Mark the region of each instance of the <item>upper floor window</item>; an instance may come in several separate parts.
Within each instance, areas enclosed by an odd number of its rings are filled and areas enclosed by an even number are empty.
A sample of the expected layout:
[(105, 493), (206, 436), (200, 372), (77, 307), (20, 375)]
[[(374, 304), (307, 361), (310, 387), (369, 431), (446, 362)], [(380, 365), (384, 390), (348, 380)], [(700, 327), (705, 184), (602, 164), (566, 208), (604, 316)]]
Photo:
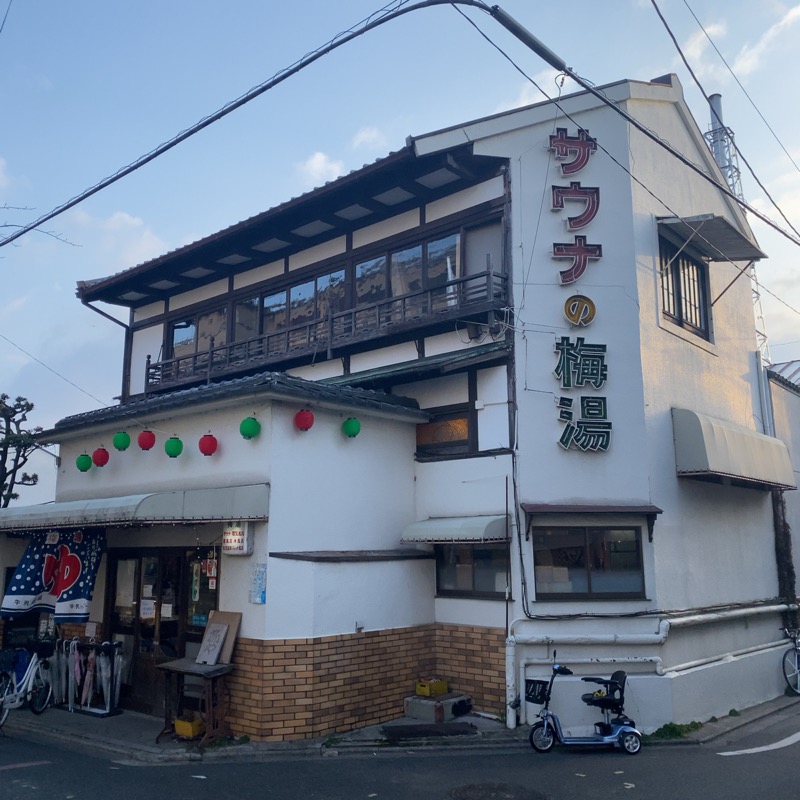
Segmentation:
[(430, 422), (417, 425), (416, 438), (418, 455), (427, 456), (448, 456), (468, 454), (477, 450), (474, 414), (470, 413), (468, 403), (434, 409), (427, 409), (433, 418)]
[(705, 339), (710, 338), (708, 286), (708, 266), (705, 262), (695, 258), (663, 237), (659, 237), (662, 307), (666, 316), (673, 322)]
[[(164, 360), (181, 359), (180, 376), (207, 363), (201, 356), (213, 345), (217, 351), (214, 362), (218, 368), (231, 370), (242, 364), (253, 365), (254, 361), (320, 348), (326, 343), (381, 335), (390, 326), (405, 326), (404, 336), (423, 318), (438, 323), (459, 313), (462, 308), (501, 302), (507, 290), (503, 270), (503, 221), (496, 212), (490, 219), (465, 216), (462, 223), (429, 227), (424, 235), (418, 229), (393, 238), (384, 245), (370, 245), (344, 257), (334, 266), (329, 262), (316, 273), (313, 267), (282, 274), (251, 294), (241, 291), (218, 300), (220, 307), (194, 314), (181, 311), (169, 315), (164, 345)], [(174, 377), (163, 371), (157, 373), (159, 382)]]
[(170, 339), (169, 344), (172, 358), (178, 358), (208, 351), (212, 345), (218, 347), (227, 344), (227, 309), (223, 307), (211, 312), (185, 318), (179, 321), (173, 322), (170, 327)]
[(637, 527), (624, 528), (608, 527), (531, 527), (534, 552), (534, 562), (537, 598), (557, 600), (586, 599), (639, 598), (644, 597), (644, 584), (641, 549), (641, 529)]

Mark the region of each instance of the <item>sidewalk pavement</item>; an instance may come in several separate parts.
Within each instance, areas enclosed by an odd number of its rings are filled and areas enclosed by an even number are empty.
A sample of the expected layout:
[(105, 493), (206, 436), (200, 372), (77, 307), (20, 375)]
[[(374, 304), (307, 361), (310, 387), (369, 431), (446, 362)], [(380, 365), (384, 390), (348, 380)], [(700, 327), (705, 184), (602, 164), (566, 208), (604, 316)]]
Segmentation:
[[(404, 752), (436, 748), (528, 748), (528, 725), (510, 729), (500, 720), (477, 714), (469, 714), (446, 723), (430, 724), (407, 718), (400, 718), (384, 724), (321, 738), (295, 742), (263, 743), (235, 740), (214, 743), (200, 752), (194, 743), (165, 734), (157, 744), (156, 739), (163, 726), (163, 719), (126, 710), (112, 717), (98, 717), (53, 707), (40, 716), (34, 716), (26, 709), (12, 711), (0, 732), (0, 751), (5, 736), (43, 743), (55, 743), (90, 754), (111, 756), (115, 760), (133, 764), (229, 761), (264, 761), (276, 758), (344, 755), (349, 753)], [(800, 713), (800, 697), (781, 696), (765, 703), (722, 718), (704, 723), (698, 730), (680, 739), (662, 740), (648, 738), (646, 745), (661, 744), (702, 744), (716, 740), (743, 726), (772, 715)]]

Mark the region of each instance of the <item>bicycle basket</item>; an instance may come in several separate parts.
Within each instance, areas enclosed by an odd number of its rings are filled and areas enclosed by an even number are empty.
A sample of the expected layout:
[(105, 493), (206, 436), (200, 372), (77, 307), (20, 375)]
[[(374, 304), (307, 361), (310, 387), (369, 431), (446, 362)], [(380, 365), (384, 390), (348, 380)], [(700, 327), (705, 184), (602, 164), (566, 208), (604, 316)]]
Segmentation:
[(548, 686), (548, 682), (543, 680), (531, 679), (525, 679), (525, 698), (527, 702), (541, 705), (545, 703)]

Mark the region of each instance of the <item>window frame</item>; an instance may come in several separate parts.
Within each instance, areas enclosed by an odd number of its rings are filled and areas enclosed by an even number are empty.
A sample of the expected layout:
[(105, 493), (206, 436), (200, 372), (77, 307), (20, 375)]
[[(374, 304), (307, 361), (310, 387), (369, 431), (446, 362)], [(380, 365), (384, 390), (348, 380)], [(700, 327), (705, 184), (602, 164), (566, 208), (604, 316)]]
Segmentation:
[(677, 243), (662, 231), (659, 235), (659, 270), (661, 302), (661, 309), (664, 316), (674, 324), (707, 341), (711, 340), (711, 312), (708, 262), (698, 256), (684, 243)]
[[(473, 542), (450, 541), (434, 543), (435, 565), (435, 597), (440, 598), (450, 598), (496, 600), (507, 600), (506, 592), (508, 588), (508, 599), (511, 600), (510, 561), (510, 543), (506, 541), (500, 542)], [(449, 589), (441, 587), (441, 571), (447, 551), (446, 548), (453, 548), (470, 549), (472, 553), (471, 589)], [(475, 589), (475, 566), (477, 562), (474, 557), (475, 551), (491, 551), (501, 554), (505, 561), (503, 574), (506, 579), (502, 590), (487, 591)]]
[[(627, 524), (613, 525), (534, 525), (531, 520), (528, 529), (531, 541), (536, 595), (537, 601), (563, 601), (586, 600), (594, 601), (615, 600), (641, 600), (646, 598), (642, 526)], [(537, 564), (537, 535), (541, 535), (545, 531), (560, 531), (583, 532), (583, 554), (586, 561), (585, 570), (587, 591), (572, 591), (566, 592), (542, 591), (536, 574), (537, 568), (554, 566), (553, 564)], [(634, 532), (636, 547), (636, 568), (640, 581), (640, 589), (633, 591), (600, 591), (592, 589), (592, 574), (597, 573), (588, 562), (587, 554), (591, 552), (591, 534), (603, 534), (611, 531)], [(553, 548), (546, 548), (549, 552)]]
[[(160, 321), (165, 324), (162, 351), (166, 359), (173, 358), (173, 328), (188, 321), (198, 322), (200, 316), (222, 311), (226, 316), (226, 346), (249, 340), (237, 338), (236, 310), (238, 305), (256, 299), (259, 305), (258, 323), (259, 333), (252, 339), (265, 335), (263, 301), (267, 297), (284, 293), (286, 298), (286, 317), (283, 328), (269, 333), (281, 333), (289, 329), (290, 293), (292, 287), (310, 281), (315, 281), (315, 321), (319, 322), (326, 317), (319, 317), (319, 280), (336, 273), (344, 273), (340, 312), (357, 311), (359, 306), (382, 301), (358, 300), (356, 271), (359, 264), (383, 257), (384, 300), (392, 299), (391, 255), (419, 246), (421, 250), (422, 272), (422, 291), (429, 291), (428, 262), (432, 257), (429, 251), (429, 245), (455, 235), (458, 261), (456, 268), (456, 279), (465, 277), (467, 268), (466, 246), (470, 231), (498, 225), (500, 237), (499, 248), (503, 262), (493, 270), (500, 275), (506, 272), (506, 230), (504, 209), (495, 201), (416, 228), (361, 247), (349, 247), (345, 253), (322, 260), (305, 268), (294, 271), (288, 269), (288, 259), (283, 273), (243, 289), (228, 292), (225, 296), (177, 311), (166, 311)], [(150, 319), (134, 328), (145, 328), (159, 321)], [(197, 349), (197, 333), (195, 333), (195, 355), (201, 353)], [(442, 287), (443, 297), (449, 297), (448, 290)]]
[(416, 443), (415, 456), (418, 461), (434, 461), (467, 458), (481, 455), (479, 444), (477, 401), (478, 397), (478, 370), (472, 369), (467, 372), (467, 398), (465, 402), (423, 409), (433, 417), (430, 423), (422, 423), (422, 425), (466, 417), (467, 423), (467, 439), (453, 445), (447, 443), (423, 445)]

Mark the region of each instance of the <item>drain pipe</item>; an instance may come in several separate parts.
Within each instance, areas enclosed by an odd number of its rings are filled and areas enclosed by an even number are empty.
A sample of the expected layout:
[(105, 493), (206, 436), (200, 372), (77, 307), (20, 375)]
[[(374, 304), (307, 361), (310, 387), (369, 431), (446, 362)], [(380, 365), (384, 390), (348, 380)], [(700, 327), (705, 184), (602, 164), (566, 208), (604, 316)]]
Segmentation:
[[(786, 604), (775, 604), (755, 607), (730, 609), (722, 611), (700, 613), (659, 620), (657, 631), (650, 634), (578, 634), (540, 635), (521, 635), (512, 633), (517, 623), (531, 621), (526, 618), (518, 618), (509, 625), (511, 633), (506, 641), (506, 694), (507, 704), (506, 723), (509, 730), (516, 727), (517, 708), (520, 704), (520, 685), (524, 696), (524, 668), (520, 669), (519, 682), (516, 673), (516, 645), (629, 645), (633, 646), (652, 645), (661, 645), (666, 641), (672, 627), (687, 627), (771, 613), (782, 613), (791, 607)], [(598, 660), (576, 661), (570, 658), (570, 663), (598, 663)], [(663, 668), (659, 671), (661, 660), (652, 659), (657, 665), (657, 674), (664, 674)], [(620, 658), (609, 661), (632, 662), (634, 659)], [(711, 661), (724, 659), (729, 653), (719, 657), (714, 657)]]

